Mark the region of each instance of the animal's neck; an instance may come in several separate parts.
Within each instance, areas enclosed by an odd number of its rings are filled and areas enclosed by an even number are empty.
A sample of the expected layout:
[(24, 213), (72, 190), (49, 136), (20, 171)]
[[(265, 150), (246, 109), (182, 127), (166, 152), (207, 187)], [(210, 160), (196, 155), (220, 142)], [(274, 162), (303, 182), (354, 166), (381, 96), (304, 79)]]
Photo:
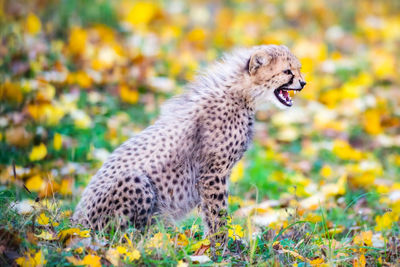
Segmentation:
[(249, 102), (255, 101), (252, 95), (250, 85), (251, 85), (250, 78), (248, 74), (248, 62), (253, 49), (237, 49), (229, 54), (225, 54), (223, 58), (211, 65), (202, 73), (196, 77), (195, 81), (188, 85), (189, 89), (197, 94), (202, 95), (213, 95), (218, 96), (229, 95), (235, 98), (242, 98)]

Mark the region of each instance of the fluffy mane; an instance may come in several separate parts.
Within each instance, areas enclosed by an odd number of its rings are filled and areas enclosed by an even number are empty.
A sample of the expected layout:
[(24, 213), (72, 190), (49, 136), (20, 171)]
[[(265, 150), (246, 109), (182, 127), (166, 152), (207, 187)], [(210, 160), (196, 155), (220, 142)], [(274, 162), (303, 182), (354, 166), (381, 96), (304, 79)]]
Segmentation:
[(190, 109), (203, 97), (215, 97), (220, 96), (225, 93), (233, 85), (238, 81), (247, 70), (249, 59), (254, 48), (238, 48), (229, 53), (225, 53), (220, 60), (215, 61), (215, 62), (202, 71), (200, 71), (193, 81), (185, 86), (185, 92), (181, 95), (174, 97), (163, 104), (161, 111), (161, 117), (182, 115), (182, 112), (186, 112)]
[(229, 86), (237, 80), (238, 76), (242, 76), (240, 75), (247, 71), (247, 66), (252, 52), (254, 48), (238, 48), (229, 53), (225, 53), (220, 60), (216, 61), (203, 71), (198, 74), (193, 82), (188, 84), (188, 89), (201, 93), (201, 91), (206, 90), (224, 89), (224, 86)]

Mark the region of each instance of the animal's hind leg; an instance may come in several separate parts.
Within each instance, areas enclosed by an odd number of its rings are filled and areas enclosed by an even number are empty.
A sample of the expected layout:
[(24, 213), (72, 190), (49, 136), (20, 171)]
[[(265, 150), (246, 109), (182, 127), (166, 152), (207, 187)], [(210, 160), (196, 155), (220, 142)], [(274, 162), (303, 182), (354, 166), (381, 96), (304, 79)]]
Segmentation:
[(120, 177), (113, 191), (112, 190), (114, 211), (116, 219), (120, 221), (122, 227), (124, 228), (132, 224), (135, 228), (140, 229), (151, 223), (151, 219), (156, 207), (156, 193), (149, 178), (144, 175), (137, 175), (127, 174), (121, 177)]

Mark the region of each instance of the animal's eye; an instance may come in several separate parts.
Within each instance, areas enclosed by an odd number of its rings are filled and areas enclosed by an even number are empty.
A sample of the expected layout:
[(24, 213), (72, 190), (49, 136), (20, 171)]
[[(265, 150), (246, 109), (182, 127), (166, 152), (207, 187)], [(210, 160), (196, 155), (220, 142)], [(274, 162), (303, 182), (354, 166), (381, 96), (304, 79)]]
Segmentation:
[(292, 75), (292, 73), (290, 69), (286, 69), (288, 70), (284, 70), (283, 73), (290, 75)]

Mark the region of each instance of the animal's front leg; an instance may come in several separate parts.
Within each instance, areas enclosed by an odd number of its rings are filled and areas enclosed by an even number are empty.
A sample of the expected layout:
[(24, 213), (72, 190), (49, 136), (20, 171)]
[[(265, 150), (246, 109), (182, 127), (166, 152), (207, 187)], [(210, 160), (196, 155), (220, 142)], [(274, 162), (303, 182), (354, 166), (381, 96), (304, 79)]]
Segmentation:
[(226, 225), (227, 221), (227, 183), (225, 175), (215, 174), (209, 174), (203, 176), (200, 181), (201, 185), (200, 187), (201, 205), (201, 209), (206, 229), (205, 232), (209, 238), (213, 247), (218, 243), (222, 244), (226, 243), (227, 235)]

